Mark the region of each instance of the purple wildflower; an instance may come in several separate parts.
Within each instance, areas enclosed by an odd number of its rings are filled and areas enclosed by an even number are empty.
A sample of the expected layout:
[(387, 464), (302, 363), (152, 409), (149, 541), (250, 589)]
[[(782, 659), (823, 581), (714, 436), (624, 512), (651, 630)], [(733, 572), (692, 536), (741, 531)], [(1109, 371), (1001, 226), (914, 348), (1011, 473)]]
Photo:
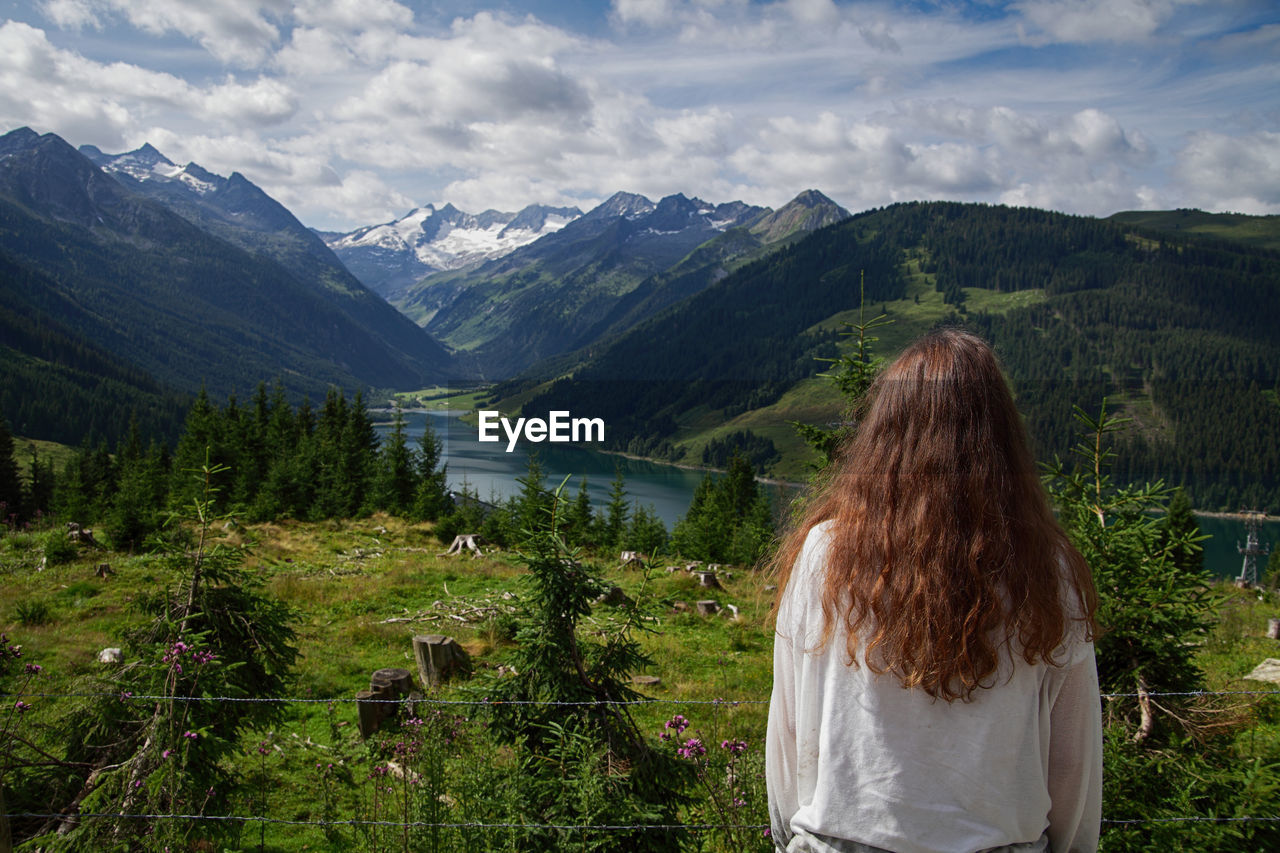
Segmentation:
[(664, 729), (674, 729), (677, 736), (682, 734), (689, 725), (689, 721), (682, 715), (677, 714), (664, 724)]
[(681, 747), (677, 748), (677, 753), (681, 758), (693, 759), (705, 755), (706, 749), (702, 742), (699, 738), (691, 738)]

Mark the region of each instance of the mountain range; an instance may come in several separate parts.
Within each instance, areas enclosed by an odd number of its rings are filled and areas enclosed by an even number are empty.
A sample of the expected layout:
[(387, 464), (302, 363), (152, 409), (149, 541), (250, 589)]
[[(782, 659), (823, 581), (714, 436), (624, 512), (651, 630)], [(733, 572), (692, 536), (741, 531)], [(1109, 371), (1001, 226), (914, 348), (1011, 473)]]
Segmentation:
[(654, 202), (640, 195), (621, 192), (559, 229), (502, 256), (469, 267), (432, 274), (392, 299), (395, 305), (466, 360), (470, 368), (485, 378), (509, 378), (540, 362), (588, 348), (626, 330), (670, 304), (702, 290), (738, 266), (848, 216), (848, 212), (812, 189), (776, 211), (738, 201), (715, 204), (677, 194)]
[[(79, 152), (59, 137), (22, 128), (0, 136), (0, 264), (6, 292), (22, 291), (6, 303), (6, 335), (0, 338), (0, 363), (6, 367), (1, 395), (16, 432), (77, 440), (61, 410), (68, 399), (83, 400), (104, 369), (119, 383), (115, 410), (97, 414), (116, 430), (130, 408), (143, 412), (172, 408), (173, 397), (206, 388), (213, 394), (249, 393), (259, 381), (278, 381), (292, 395), (316, 397), (328, 387), (418, 387), (447, 379), (452, 359), (442, 346), (356, 280), (326, 246), (283, 207), (238, 173), (222, 179), (193, 164), (179, 168), (149, 146), (116, 157), (91, 148)], [(40, 397), (25, 392), (37, 374), (66, 394)], [(74, 371), (59, 354), (69, 347), (94, 355), (95, 368), (83, 359)], [(47, 329), (51, 337), (34, 347), (32, 336)]]
[(501, 256), (557, 230), (583, 214), (578, 208), (530, 205), (515, 213), (487, 210), (477, 215), (468, 214), (447, 203), (439, 209), (428, 203), (391, 222), (363, 227), (350, 232), (317, 232), (345, 265), (370, 289), (393, 302), (402, 297), (404, 291), (431, 273), (461, 268)]
[[(605, 419), (613, 449), (701, 464), (720, 464), (731, 449), (742, 449), (777, 476), (802, 477), (806, 450), (790, 423), (840, 420), (839, 393), (816, 373), (850, 349), (843, 324), (883, 313), (876, 351), (888, 355), (937, 324), (965, 325), (992, 341), (1004, 362), (1042, 459), (1068, 454), (1076, 435), (1072, 406), (1095, 411), (1102, 400), (1133, 422), (1119, 458), (1121, 482), (1159, 478), (1191, 486), (1195, 505), (1229, 509), (1280, 502), (1280, 218), (1179, 211), (1124, 212), (1105, 220), (998, 206), (948, 203), (903, 203), (853, 216), (817, 191), (806, 191), (776, 211), (739, 202), (711, 203), (677, 194), (658, 200), (621, 192), (580, 216), (573, 208), (467, 215), (448, 205), (423, 207), (401, 220), (341, 235), (315, 233), (241, 174), (223, 178), (195, 164), (177, 165), (149, 145), (117, 156), (23, 128), (0, 137), (0, 408), (17, 434), (76, 443), (90, 436), (120, 438), (135, 416), (151, 434), (174, 436), (193, 392), (249, 395), (260, 381), (278, 381), (292, 397), (317, 399), (328, 387), (413, 389), (455, 378), (499, 379), (490, 404), (510, 413), (565, 409)], [(327, 241), (398, 251), (392, 237), (445, 263), (459, 264), (389, 290), (402, 314), (349, 271)]]

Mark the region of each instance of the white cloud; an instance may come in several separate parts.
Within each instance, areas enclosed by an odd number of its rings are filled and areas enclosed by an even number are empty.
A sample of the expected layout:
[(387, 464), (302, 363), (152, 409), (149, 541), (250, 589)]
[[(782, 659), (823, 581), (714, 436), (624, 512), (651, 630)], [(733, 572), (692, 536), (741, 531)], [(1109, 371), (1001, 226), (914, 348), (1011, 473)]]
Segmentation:
[[(385, 0), (35, 0), (46, 19), (68, 31), (48, 33), (13, 22), (0, 26), (0, 118), (118, 151), (149, 140), (175, 159), (189, 158), (219, 173), (239, 169), (306, 218), (349, 227), (375, 211), (384, 219), (419, 203), (450, 201), (474, 209), (604, 198), (618, 189), (780, 205), (804, 187), (818, 187), (853, 209), (916, 197), (1025, 202), (1097, 214), (1164, 201), (1256, 210), (1277, 206), (1271, 172), (1278, 101), (1269, 91), (1280, 24), (1242, 25), (1253, 7), (1185, 9), (1181, 0), (1019, 0), (1005, 15), (976, 16), (964, 4), (907, 5), (886, 0), (614, 0), (605, 33), (587, 37), (516, 13), (482, 11), (444, 22), (429, 4)], [(213, 62), (172, 46), (174, 33), (191, 40), (236, 73), (209, 79)], [(96, 61), (120, 32), (119, 62)], [(1040, 45), (1055, 42), (1051, 64)], [(66, 48), (83, 44), (94, 60)]]
[(671, 23), (675, 17), (675, 4), (670, 0), (614, 0), (613, 7), (617, 18), (624, 23), (641, 23), (650, 26), (656, 26), (666, 23)]
[(1174, 176), (1184, 190), (1189, 204), (1215, 211), (1230, 211), (1254, 214), (1280, 214), (1280, 133), (1264, 131), (1241, 136), (1232, 136), (1212, 131), (1199, 131), (1192, 134), (1186, 146), (1178, 152)]
[(41, 7), (46, 16), (60, 27), (73, 28), (101, 25), (106, 16), (120, 17), (138, 30), (157, 35), (175, 32), (194, 40), (222, 62), (244, 66), (257, 66), (268, 58), (280, 36), (278, 24), (291, 10), (291, 0), (47, 0)]
[(411, 9), (393, 0), (300, 0), (294, 7), (294, 19), (304, 26), (352, 32), (385, 27), (399, 29), (409, 27), (413, 23), (414, 15)]
[(102, 23), (89, 0), (45, 0), (39, 4), (43, 15), (60, 28), (76, 30), (88, 27), (97, 29), (101, 27)]
[(1031, 41), (1049, 40), (1057, 42), (1125, 42), (1142, 40), (1152, 36), (1172, 17), (1178, 6), (1197, 2), (1197, 0), (1022, 0), (1012, 4), (1042, 36), (1032, 33)]
[(42, 31), (22, 23), (9, 21), (0, 26), (0, 122), (7, 126), (28, 125), (41, 130), (53, 130), (74, 143), (92, 141), (104, 145), (118, 145), (127, 138), (137, 115), (183, 104), (190, 90), (186, 83), (176, 76), (142, 69), (122, 62), (103, 65), (53, 46)]
[(260, 78), (249, 85), (241, 85), (231, 81), (213, 88), (203, 97), (202, 110), (205, 115), (237, 125), (245, 124), (260, 125), (277, 124), (290, 118), (298, 109), (298, 98), (290, 88), (280, 81), (264, 78)]
[(325, 30), (299, 27), (292, 31), (289, 42), (277, 52), (271, 64), (286, 74), (298, 78), (316, 78), (349, 73), (355, 58), (350, 48), (335, 34)]

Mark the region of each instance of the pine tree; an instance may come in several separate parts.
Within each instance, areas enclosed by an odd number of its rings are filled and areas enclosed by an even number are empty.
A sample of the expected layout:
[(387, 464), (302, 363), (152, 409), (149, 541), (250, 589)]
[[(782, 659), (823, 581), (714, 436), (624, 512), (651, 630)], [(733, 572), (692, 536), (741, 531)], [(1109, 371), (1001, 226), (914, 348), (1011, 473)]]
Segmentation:
[(342, 451), (342, 467), (344, 474), (344, 493), (343, 516), (355, 516), (364, 508), (373, 477), (379, 445), (378, 436), (365, 406), (362, 392), (358, 391), (352, 403), (348, 408), (348, 420), (343, 434)]
[(621, 547), (627, 529), (628, 515), (628, 506), (625, 479), (620, 467), (615, 467), (615, 477), (611, 485), (610, 498), (606, 508), (607, 513), (601, 543), (603, 547), (616, 550)]
[(392, 430), (383, 443), (378, 457), (377, 474), (372, 493), (372, 503), (375, 508), (384, 510), (398, 516), (406, 516), (412, 508), (416, 490), (415, 473), (412, 456), (407, 443), (404, 414), (398, 400), (394, 412)]
[(55, 490), (55, 475), (51, 460), (41, 461), (37, 447), (33, 443), (30, 447), (31, 460), (27, 486), (22, 501), (24, 516), (29, 520), (50, 512), (53, 505)]
[(525, 475), (518, 479), (522, 487), (520, 495), (514, 501), (512, 519), (516, 529), (512, 532), (517, 537), (523, 537), (525, 532), (537, 530), (544, 524), (551, 505), (551, 496), (546, 489), (545, 478), (537, 452), (530, 452)]
[(1173, 492), (1169, 502), (1159, 543), (1160, 547), (1172, 549), (1174, 564), (1184, 572), (1198, 577), (1204, 574), (1203, 547), (1199, 544), (1205, 537), (1200, 536), (1200, 529), (1192, 509), (1189, 497), (1184, 489), (1178, 488)]
[(413, 501), (413, 516), (419, 520), (435, 521), (447, 514), (451, 507), (447, 482), (447, 465), (440, 464), (443, 457), (443, 444), (427, 419), (414, 459), (416, 470), (416, 488)]
[(584, 476), (580, 481), (578, 492), (573, 503), (567, 507), (561, 533), (567, 542), (580, 547), (585, 547), (595, 544), (595, 537), (593, 533), (593, 513), (587, 484), (587, 480)]
[(158, 446), (153, 445), (150, 453), (144, 453), (136, 417), (131, 420), (129, 435), (117, 446), (116, 459), (118, 474), (117, 484), (106, 519), (108, 534), (117, 549), (133, 551), (139, 549), (146, 537), (160, 527), (159, 509), (162, 505), (163, 495), (158, 481), (168, 473), (160, 469)]
[(20, 515), (22, 503), (22, 487), (17, 460), (14, 454), (14, 442), (7, 420), (0, 415), (0, 524), (9, 524)]

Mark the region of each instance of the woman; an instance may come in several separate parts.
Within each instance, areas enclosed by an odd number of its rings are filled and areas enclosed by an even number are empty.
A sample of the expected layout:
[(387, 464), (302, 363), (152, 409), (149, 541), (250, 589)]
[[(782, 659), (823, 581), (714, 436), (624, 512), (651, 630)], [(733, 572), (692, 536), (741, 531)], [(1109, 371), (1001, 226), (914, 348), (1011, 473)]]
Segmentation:
[(1097, 848), (1101, 794), (1101, 728), (1099, 695), (1092, 643), (1096, 597), (1088, 567), (1057, 524), (1040, 481), (1024, 429), (993, 351), (969, 333), (944, 329), (915, 342), (872, 386), (869, 409), (832, 475), (783, 542), (775, 561), (780, 580), (766, 758), (772, 832), (777, 848), (792, 851), (1087, 851)]

